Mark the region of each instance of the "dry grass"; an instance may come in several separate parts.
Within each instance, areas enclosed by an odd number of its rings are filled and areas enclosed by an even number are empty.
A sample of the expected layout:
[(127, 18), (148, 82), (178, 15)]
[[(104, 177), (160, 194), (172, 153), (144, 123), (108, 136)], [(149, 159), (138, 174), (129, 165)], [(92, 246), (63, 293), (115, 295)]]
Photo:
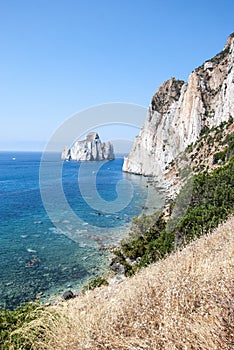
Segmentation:
[(89, 350), (102, 349), (112, 350), (119, 349), (129, 350), (178, 349), (226, 350), (234, 348), (234, 312), (233, 297), (234, 246), (233, 242), (234, 218), (231, 218), (213, 233), (192, 243), (182, 251), (171, 255), (166, 259), (143, 270), (135, 276), (126, 280), (118, 285), (99, 288), (75, 299), (52, 307), (60, 316), (53, 316), (50, 312), (45, 314), (22, 330), (22, 337), (33, 339), (33, 334), (41, 329), (47, 337), (47, 343), (39, 338), (34, 339), (32, 349), (44, 349), (72, 350), (85, 349)]

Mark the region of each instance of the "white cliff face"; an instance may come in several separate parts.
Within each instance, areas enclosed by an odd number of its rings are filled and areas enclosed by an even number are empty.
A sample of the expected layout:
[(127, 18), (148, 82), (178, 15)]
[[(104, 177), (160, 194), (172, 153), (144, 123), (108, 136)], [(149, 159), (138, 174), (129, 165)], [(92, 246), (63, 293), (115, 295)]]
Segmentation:
[(191, 143), (196, 141), (204, 129), (216, 126), (234, 116), (234, 69), (233, 65), (234, 57), (234, 33), (228, 39), (226, 46), (222, 52), (192, 72), (187, 83), (172, 78), (161, 86), (153, 97), (149, 107), (146, 121), (139, 135), (135, 140), (133, 147), (128, 157), (124, 158), (123, 171), (150, 176), (157, 176), (158, 179), (162, 178), (166, 168), (171, 161)]
[(71, 148), (66, 147), (63, 151), (61, 156), (62, 160), (88, 161), (93, 161), (110, 160), (114, 159), (114, 151), (113, 146), (110, 142), (106, 142), (102, 143), (99, 136), (96, 132), (92, 132), (87, 135), (85, 140), (75, 142)]

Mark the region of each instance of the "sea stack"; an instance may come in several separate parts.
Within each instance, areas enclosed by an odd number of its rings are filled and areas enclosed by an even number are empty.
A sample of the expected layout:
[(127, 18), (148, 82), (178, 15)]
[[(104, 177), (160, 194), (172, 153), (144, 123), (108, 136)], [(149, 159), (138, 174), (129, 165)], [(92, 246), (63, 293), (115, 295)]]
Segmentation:
[(114, 153), (114, 149), (112, 143), (108, 141), (102, 143), (97, 132), (90, 132), (86, 137), (86, 139), (81, 141), (76, 141), (72, 147), (65, 147), (62, 152), (61, 159), (63, 160), (86, 161), (95, 161), (112, 160), (115, 158)]

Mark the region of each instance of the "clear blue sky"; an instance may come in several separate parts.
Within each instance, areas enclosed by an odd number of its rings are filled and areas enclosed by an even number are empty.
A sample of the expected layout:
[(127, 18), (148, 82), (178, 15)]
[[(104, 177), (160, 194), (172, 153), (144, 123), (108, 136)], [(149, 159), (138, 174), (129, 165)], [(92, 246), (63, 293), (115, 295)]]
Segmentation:
[(81, 110), (97, 104), (113, 102), (127, 102), (148, 106), (152, 96), (161, 83), (173, 76), (186, 81), (192, 70), (217, 53), (222, 49), (229, 34), (234, 31), (234, 2), (229, 0), (218, 1), (130, 0), (0, 0), (0, 115), (1, 119), (0, 138), (0, 150), (13, 149), (37, 150), (42, 148), (56, 128), (69, 116)]

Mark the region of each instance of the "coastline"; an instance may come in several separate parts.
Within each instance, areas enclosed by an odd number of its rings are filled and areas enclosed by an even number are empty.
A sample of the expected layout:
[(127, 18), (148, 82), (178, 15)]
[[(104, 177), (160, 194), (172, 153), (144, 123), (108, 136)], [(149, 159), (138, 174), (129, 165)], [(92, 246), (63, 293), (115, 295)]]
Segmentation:
[[(147, 188), (146, 178), (129, 175), (124, 177), (133, 182), (138, 202), (132, 202), (127, 210), (113, 215), (100, 216), (96, 210), (87, 210), (83, 203), (78, 202), (79, 197), (76, 191), (77, 179), (73, 176), (77, 169), (78, 164), (74, 162), (65, 164), (65, 192), (74, 210), (80, 206), (83, 212), (78, 211), (77, 215), (83, 215), (83, 224), (78, 228), (72, 225), (65, 212), (62, 218), (59, 217), (60, 210), (54, 209), (66, 234), (63, 234), (51, 223), (43, 207), (40, 196), (38, 171), (40, 164), (41, 152), (7, 152), (0, 152), (2, 171), (0, 175), (2, 200), (1, 205), (3, 223), (1, 227), (1, 243), (0, 266), (2, 266), (0, 279), (1, 295), (0, 307), (14, 308), (23, 303), (37, 298), (48, 299), (47, 290), (53, 295), (61, 295), (69, 288), (80, 289), (80, 279), (84, 278), (85, 282), (90, 278), (95, 278), (98, 274), (97, 267), (101, 265), (108, 266), (109, 258), (100, 264), (103, 255), (107, 254), (106, 251), (99, 250), (120, 242), (128, 233), (132, 217), (148, 210), (152, 207), (146, 208), (145, 200), (151, 187)], [(111, 192), (105, 192), (105, 176), (103, 180), (102, 192), (107, 198), (115, 189), (114, 183), (123, 176), (120, 170), (122, 159), (110, 162), (114, 172), (113, 183), (110, 188)], [(86, 215), (95, 226), (95, 220), (99, 221), (99, 227), (89, 232)], [(111, 172), (104, 168), (104, 174), (109, 180)], [(106, 229), (109, 222), (112, 226), (110, 235)], [(101, 268), (101, 273), (106, 269)]]

